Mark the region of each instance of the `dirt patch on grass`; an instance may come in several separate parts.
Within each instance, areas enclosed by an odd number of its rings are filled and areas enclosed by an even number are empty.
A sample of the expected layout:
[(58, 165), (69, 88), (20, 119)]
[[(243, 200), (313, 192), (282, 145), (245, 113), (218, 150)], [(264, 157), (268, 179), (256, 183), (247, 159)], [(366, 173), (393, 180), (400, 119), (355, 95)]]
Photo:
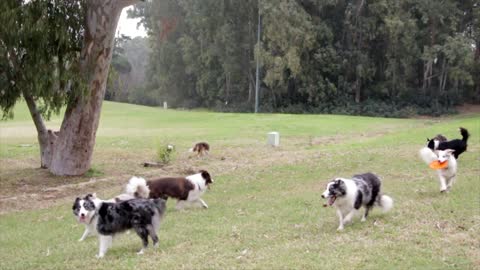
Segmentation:
[(111, 153), (107, 151), (98, 153), (94, 165), (93, 174), (99, 174), (99, 176), (69, 177), (60, 177), (52, 176), (47, 170), (38, 168), (39, 160), (33, 158), (9, 162), (9, 168), (2, 168), (0, 179), (0, 214), (31, 209), (47, 208), (60, 203), (64, 203), (84, 194), (95, 192), (104, 199), (121, 193), (129, 178), (134, 175), (142, 176), (148, 179), (156, 177), (189, 175), (201, 169), (207, 169), (214, 178), (219, 175), (230, 173), (237, 170), (242, 170), (255, 167), (265, 167), (284, 164), (292, 164), (308, 157), (303, 154), (305, 150), (296, 147), (293, 142), (286, 143), (281, 147), (273, 148), (263, 144), (225, 148), (215, 151), (206, 157), (199, 157), (193, 156), (188, 153), (179, 153), (173, 162), (160, 168), (145, 168), (141, 165), (146, 161), (144, 155), (133, 154), (126, 151), (120, 155)]

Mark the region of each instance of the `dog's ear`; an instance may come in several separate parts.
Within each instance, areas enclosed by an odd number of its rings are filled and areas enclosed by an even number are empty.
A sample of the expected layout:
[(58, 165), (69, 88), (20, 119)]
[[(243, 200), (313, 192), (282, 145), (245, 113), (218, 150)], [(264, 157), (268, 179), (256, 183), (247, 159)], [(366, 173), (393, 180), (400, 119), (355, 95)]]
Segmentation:
[(209, 173), (205, 170), (200, 170), (200, 171), (202, 178), (206, 180), (206, 183), (213, 183), (213, 179), (211, 179), (211, 177)]
[(81, 199), (80, 197), (77, 197), (74, 202), (73, 207), (72, 205), (72, 210), (75, 210), (75, 207)]

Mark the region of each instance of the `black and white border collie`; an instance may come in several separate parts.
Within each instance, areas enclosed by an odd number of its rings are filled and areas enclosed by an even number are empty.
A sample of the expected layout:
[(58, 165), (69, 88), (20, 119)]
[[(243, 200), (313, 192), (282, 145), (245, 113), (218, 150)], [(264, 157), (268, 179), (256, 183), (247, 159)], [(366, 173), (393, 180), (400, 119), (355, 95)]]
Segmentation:
[(427, 147), (433, 151), (438, 150), (445, 150), (449, 149), (454, 150), (453, 155), (456, 159), (464, 152), (467, 150), (467, 142), (470, 135), (467, 129), (461, 127), (459, 128), (462, 138), (463, 139), (456, 139), (448, 141), (445, 136), (439, 135), (432, 139), (431, 140), (427, 139), (428, 143), (427, 142)]
[(354, 175), (352, 179), (341, 178), (337, 178), (328, 183), (326, 189), (320, 197), (328, 199), (328, 205), (336, 207), (337, 213), (339, 220), (339, 226), (337, 230), (343, 230), (346, 223), (350, 222), (357, 210), (364, 205), (365, 211), (361, 221), (365, 222), (371, 208), (375, 205), (380, 206), (385, 213), (393, 207), (393, 199), (386, 195), (381, 195), (381, 181), (374, 173), (366, 173), (362, 174)]
[(436, 136), (431, 139), (427, 138), (427, 147), (428, 147), (433, 150), (434, 150), (438, 147), (439, 143), (448, 141), (448, 139), (444, 136), (441, 134), (437, 134)]
[(449, 192), (452, 186), (456, 179), (457, 169), (457, 161), (454, 155), (455, 151), (451, 149), (441, 150), (432, 151), (429, 147), (423, 147), (419, 152), (421, 158), (427, 165), (436, 160), (437, 160), (441, 163), (448, 161), (447, 167), (442, 169), (438, 169), (437, 172), (440, 184), (440, 190), (443, 194), (443, 192)]
[(208, 172), (202, 169), (199, 173), (184, 177), (170, 177), (155, 179), (147, 181), (145, 179), (137, 177), (132, 177), (126, 187), (126, 194), (136, 197), (143, 198), (159, 198), (168, 199), (169, 197), (177, 199), (176, 209), (178, 210), (183, 209), (186, 203), (200, 203), (204, 208), (208, 208), (208, 205), (200, 198), (202, 196), (213, 182), (213, 180)]

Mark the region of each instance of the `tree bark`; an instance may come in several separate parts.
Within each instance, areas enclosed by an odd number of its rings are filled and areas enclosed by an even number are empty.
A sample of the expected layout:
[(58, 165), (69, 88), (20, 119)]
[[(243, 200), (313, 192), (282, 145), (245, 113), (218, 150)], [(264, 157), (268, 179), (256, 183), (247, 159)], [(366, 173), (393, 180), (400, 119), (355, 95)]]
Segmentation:
[(355, 103), (360, 103), (361, 99), (361, 88), (360, 83), (361, 85), (360, 79), (357, 73), (355, 84), (354, 82), (355, 94)]
[(52, 130), (47, 130), (40, 112), (39, 111), (35, 102), (34, 98), (30, 95), (27, 92), (23, 91), (23, 95), (28, 107), (37, 131), (38, 140), (40, 149), (41, 164), (41, 168), (49, 168), (51, 163), (53, 151), (55, 143), (57, 136), (56, 132), (50, 131)]
[(424, 62), (424, 76), (422, 89), (424, 94), (425, 94), (428, 88), (430, 88), (432, 75), (433, 69), (433, 60), (429, 59), (428, 61)]
[(444, 92), (447, 76), (447, 62), (446, 58), (443, 58), (442, 61), (442, 67), (441, 72), (439, 78), (439, 86), (438, 91), (439, 93), (443, 93), (443, 90)]
[(247, 73), (249, 84), (248, 82), (249, 88), (248, 95), (248, 99), (247, 101), (249, 105), (252, 100), (253, 94), (253, 91), (255, 87), (255, 82), (253, 74), (249, 71), (251, 70), (247, 70), (248, 75)]
[(55, 143), (49, 171), (56, 175), (82, 175), (90, 168), (97, 129), (99, 121), (113, 49), (114, 36), (121, 12), (124, 7), (138, 2), (138, 0), (89, 0), (86, 13), (84, 45), (81, 51), (80, 62), (80, 73), (85, 79), (85, 84), (88, 89), (87, 94), (71, 103), (67, 107), (58, 138)]
[[(442, 93), (445, 92), (446, 85), (448, 76), (448, 66), (447, 66), (444, 73), (443, 81), (441, 91)], [(458, 84), (457, 85), (458, 87)]]
[(225, 90), (226, 88), (225, 95), (225, 104), (228, 104), (230, 98), (231, 82), (230, 78), (230, 74), (227, 70), (225, 73)]

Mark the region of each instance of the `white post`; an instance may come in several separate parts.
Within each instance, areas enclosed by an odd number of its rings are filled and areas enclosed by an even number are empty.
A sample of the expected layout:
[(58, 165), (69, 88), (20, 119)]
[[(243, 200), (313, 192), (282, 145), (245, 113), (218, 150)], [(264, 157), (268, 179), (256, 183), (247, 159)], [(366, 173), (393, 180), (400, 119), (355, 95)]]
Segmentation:
[(266, 135), (268, 135), (267, 140), (269, 145), (276, 147), (279, 146), (280, 141), (280, 137), (279, 132), (270, 132)]
[(163, 107), (165, 110), (169, 107), (167, 107), (167, 103), (165, 100), (163, 103)]

